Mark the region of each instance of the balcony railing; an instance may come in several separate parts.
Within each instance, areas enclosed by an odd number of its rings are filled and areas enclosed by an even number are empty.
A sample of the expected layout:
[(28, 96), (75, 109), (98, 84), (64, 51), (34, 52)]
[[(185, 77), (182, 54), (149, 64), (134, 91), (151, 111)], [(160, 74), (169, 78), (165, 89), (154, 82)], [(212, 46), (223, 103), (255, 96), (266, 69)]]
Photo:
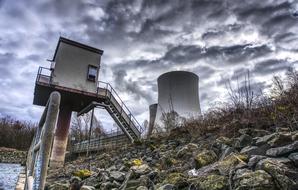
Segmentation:
[(43, 67), (39, 67), (37, 76), (36, 81), (37, 82), (49, 84), (51, 84), (52, 80), (52, 70), (48, 68)]
[[(129, 110), (113, 87), (108, 83), (100, 81), (98, 81), (97, 86), (97, 91), (95, 92), (98, 96), (102, 96), (103, 95), (109, 99), (119, 111), (121, 116), (127, 121), (128, 121), (129, 126), (137, 130), (142, 134), (144, 130), (132, 114), (130, 110)], [(36, 81), (36, 82), (43, 83), (50, 85), (52, 82), (52, 69), (43, 67), (39, 67), (37, 76)], [(104, 94), (100, 93), (104, 91)]]

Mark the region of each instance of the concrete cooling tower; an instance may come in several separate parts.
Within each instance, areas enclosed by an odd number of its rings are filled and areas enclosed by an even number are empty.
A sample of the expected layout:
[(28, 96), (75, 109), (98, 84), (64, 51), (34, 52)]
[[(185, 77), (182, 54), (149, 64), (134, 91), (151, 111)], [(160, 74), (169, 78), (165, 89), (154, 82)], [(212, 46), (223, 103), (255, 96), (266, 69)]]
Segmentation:
[[(193, 116), (197, 116), (201, 114), (199, 99), (199, 95), (198, 88), (199, 77), (195, 74), (190, 72), (182, 71), (174, 71), (168, 72), (163, 74), (159, 76), (157, 81), (158, 83), (158, 102), (155, 124), (162, 126), (161, 117), (163, 113), (167, 113), (173, 110), (183, 117), (188, 118)], [(150, 111), (150, 113), (150, 119), (152, 116)]]

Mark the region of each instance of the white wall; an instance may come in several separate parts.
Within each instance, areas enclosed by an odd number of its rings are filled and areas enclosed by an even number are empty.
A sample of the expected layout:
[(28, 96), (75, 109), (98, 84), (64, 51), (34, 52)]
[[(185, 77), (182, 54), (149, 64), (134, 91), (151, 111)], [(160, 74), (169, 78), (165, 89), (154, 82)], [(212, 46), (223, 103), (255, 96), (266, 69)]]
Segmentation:
[(99, 68), (101, 55), (97, 53), (92, 52), (82, 48), (78, 47), (62, 42), (61, 41), (54, 61), (56, 62), (55, 68), (53, 74), (53, 84), (74, 89), (90, 92), (96, 92), (96, 84), (97, 78), (94, 82), (87, 80), (88, 65), (92, 65)]

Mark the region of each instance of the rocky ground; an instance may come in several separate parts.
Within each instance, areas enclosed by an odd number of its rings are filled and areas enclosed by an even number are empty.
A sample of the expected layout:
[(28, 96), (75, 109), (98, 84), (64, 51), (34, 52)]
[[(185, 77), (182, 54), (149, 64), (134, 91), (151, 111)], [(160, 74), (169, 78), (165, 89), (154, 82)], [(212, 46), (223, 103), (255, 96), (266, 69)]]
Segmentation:
[(14, 149), (10, 148), (0, 147), (0, 163), (18, 163), (24, 165), (25, 165), (27, 153), (26, 151), (21, 151)]
[(277, 132), (273, 133), (269, 131), (245, 128), (238, 131), (237, 138), (230, 138), (211, 133), (196, 137), (181, 129), (176, 130), (166, 137), (160, 138), (154, 138), (135, 145), (125, 150), (123, 149), (115, 150), (86, 157), (81, 157), (73, 161), (67, 162), (64, 168), (49, 171), (48, 181), (47, 185), (49, 189), (68, 189), (71, 182), (72, 186), (85, 184), (81, 189), (89, 190), (94, 189), (131, 189), (144, 190), (148, 189), (169, 190), (176, 189), (223, 190), (298, 190), (298, 131), (291, 132), (286, 129), (281, 129)]

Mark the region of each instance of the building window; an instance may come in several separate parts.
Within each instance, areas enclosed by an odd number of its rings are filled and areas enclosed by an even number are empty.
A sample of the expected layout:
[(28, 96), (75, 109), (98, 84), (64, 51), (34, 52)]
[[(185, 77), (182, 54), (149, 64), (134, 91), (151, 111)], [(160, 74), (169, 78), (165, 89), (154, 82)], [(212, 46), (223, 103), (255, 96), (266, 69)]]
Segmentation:
[(97, 67), (90, 65), (88, 67), (88, 72), (87, 79), (91, 81), (94, 81), (94, 83), (97, 75)]

